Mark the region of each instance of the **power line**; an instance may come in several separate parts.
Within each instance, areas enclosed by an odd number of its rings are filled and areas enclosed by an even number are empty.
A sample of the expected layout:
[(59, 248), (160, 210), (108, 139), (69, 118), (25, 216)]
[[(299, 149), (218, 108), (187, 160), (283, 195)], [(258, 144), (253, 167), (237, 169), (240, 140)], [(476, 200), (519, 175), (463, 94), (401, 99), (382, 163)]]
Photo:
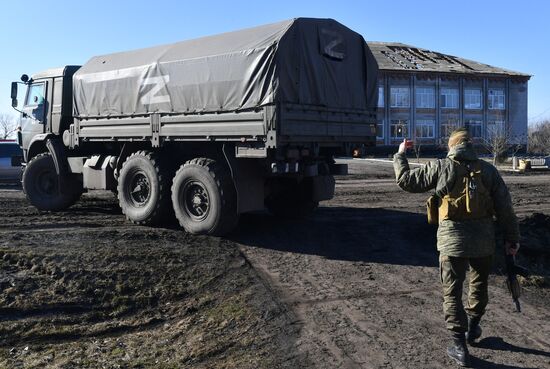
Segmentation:
[(549, 107), (546, 109), (541, 113), (534, 116), (528, 118), (529, 121), (531, 122), (538, 119), (543, 116), (547, 113), (550, 112), (550, 107)]

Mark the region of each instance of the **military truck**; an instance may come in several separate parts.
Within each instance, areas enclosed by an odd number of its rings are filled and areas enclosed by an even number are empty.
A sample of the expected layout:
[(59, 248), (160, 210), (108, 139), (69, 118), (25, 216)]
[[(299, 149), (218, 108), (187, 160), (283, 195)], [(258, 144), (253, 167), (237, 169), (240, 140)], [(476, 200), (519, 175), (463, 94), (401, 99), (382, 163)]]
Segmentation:
[[(161, 46), (94, 57), (82, 66), (67, 66), (21, 77), (21, 82), (12, 82), (12, 104), (21, 114), (21, 128), (18, 139), (24, 153), (23, 189), (29, 202), (40, 210), (53, 211), (66, 209), (76, 202), (84, 191), (94, 189), (111, 190), (117, 194), (120, 207), (129, 221), (145, 225), (161, 224), (174, 215), (183, 228), (190, 233), (222, 235), (236, 227), (240, 213), (266, 209), (279, 216), (303, 216), (315, 209), (319, 202), (334, 197), (334, 174), (346, 174), (347, 166), (335, 164), (333, 157), (347, 152), (357, 143), (374, 145), (376, 132), (377, 64), (362, 36), (331, 19), (298, 18), (273, 24)], [(24, 101), (19, 110), (17, 100), (19, 84), (27, 86)]]

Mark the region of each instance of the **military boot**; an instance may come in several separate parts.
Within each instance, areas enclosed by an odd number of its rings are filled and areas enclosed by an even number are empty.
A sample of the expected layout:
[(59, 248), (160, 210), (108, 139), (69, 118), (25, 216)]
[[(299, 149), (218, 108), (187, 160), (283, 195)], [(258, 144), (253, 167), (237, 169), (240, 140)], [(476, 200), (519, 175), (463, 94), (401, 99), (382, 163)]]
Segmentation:
[(462, 335), (454, 337), (451, 346), (447, 348), (447, 352), (448, 356), (454, 360), (459, 365), (467, 368), (470, 364), (470, 357), (466, 343), (466, 339), (463, 333)]
[(481, 338), (482, 331), (481, 327), (479, 325), (481, 317), (470, 317), (469, 315), (468, 320), (468, 330), (466, 334), (466, 339), (469, 345), (473, 344), (480, 336)]

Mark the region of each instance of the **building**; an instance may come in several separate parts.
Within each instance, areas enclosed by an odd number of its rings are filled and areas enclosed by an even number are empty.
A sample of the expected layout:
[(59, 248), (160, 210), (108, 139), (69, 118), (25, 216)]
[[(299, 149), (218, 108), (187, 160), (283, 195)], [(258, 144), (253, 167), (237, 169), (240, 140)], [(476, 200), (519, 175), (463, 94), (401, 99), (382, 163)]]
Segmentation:
[(467, 127), (477, 143), (482, 144), (497, 135), (510, 137), (516, 143), (527, 144), (527, 91), (530, 75), (515, 72), (469, 60), (399, 43), (367, 42), (379, 65), (379, 101), (377, 135), (377, 146), (391, 146), (402, 142), (403, 138), (408, 138), (427, 146), (439, 146), (446, 143), (450, 132), (460, 126)]

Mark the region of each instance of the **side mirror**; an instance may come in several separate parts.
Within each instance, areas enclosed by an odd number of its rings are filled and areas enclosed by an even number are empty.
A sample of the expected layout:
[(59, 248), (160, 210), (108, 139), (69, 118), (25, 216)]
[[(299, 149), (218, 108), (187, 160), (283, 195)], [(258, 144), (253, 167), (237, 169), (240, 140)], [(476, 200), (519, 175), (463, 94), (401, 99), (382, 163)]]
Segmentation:
[(11, 92), (12, 106), (13, 108), (17, 108), (18, 104), (17, 98), (18, 92), (18, 86), (17, 82), (12, 82), (11, 85)]
[(11, 99), (17, 99), (18, 89), (18, 83), (16, 82), (12, 82), (11, 85)]

